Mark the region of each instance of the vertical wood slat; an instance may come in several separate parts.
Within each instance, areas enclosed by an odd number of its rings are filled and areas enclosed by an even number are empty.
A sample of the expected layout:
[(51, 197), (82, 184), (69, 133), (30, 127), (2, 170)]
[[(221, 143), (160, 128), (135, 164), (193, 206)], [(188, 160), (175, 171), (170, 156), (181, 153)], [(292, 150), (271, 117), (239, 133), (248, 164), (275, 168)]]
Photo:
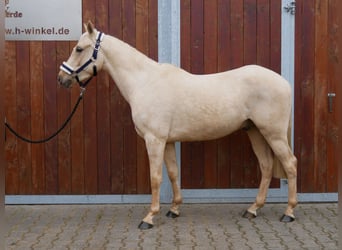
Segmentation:
[[(42, 42), (38, 41), (39, 42), (30, 42), (30, 69), (31, 99), (31, 109), (35, 112), (31, 112), (31, 127), (32, 129), (31, 134), (33, 139), (39, 139), (44, 137), (44, 112), (43, 114), (44, 106), (44, 96), (43, 73), (41, 67), (43, 61), (42, 54)], [(45, 184), (44, 145), (42, 144), (32, 144), (32, 183), (33, 193), (42, 194), (45, 192)]]
[(149, 41), (148, 39), (149, 47), (149, 57), (157, 61), (158, 61), (158, 1), (153, 0), (149, 0), (149, 11), (148, 15), (149, 29)]
[[(45, 133), (45, 137), (49, 136), (57, 130), (57, 93), (56, 84), (48, 84), (51, 83), (55, 83), (57, 78), (56, 71), (56, 42), (51, 41), (43, 43), (43, 70), (44, 74), (43, 79), (44, 83), (44, 99)], [(45, 159), (46, 181), (46, 194), (54, 194), (58, 193), (58, 157), (57, 159), (58, 151), (58, 146), (56, 140), (52, 140), (45, 143)]]
[[(85, 185), (84, 180), (85, 176), (84, 163), (84, 138), (83, 136), (84, 132), (83, 117), (83, 113), (84, 107), (82, 102), (79, 106), (72, 119), (70, 122), (70, 126), (71, 136), (70, 140), (71, 146), (71, 168), (72, 194), (85, 194)], [(71, 91), (71, 106), (73, 106), (79, 95), (79, 89), (73, 88)]]
[[(97, 159), (98, 155), (97, 148), (98, 147), (97, 140), (97, 129), (98, 129), (96, 108), (97, 106), (97, 88), (98, 78), (93, 78), (92, 83), (87, 86), (87, 91), (86, 96), (83, 100), (84, 110), (83, 117), (84, 127), (84, 169), (85, 193), (92, 194), (96, 194), (98, 190), (98, 176)], [(96, 9), (96, 2), (89, 0), (83, 0), (83, 5), (84, 19), (91, 20), (92, 17), (96, 17), (95, 13)], [(94, 23), (96, 23), (96, 18), (95, 18)]]
[(270, 10), (270, 49), (271, 53), (270, 58), (270, 69), (278, 73), (281, 73), (281, 30), (282, 2), (280, 1), (274, 1), (270, 0), (269, 6)]
[[(71, 160), (71, 154), (70, 131), (70, 125), (68, 124), (58, 136), (57, 140), (58, 144), (58, 180), (59, 194), (70, 194), (72, 190), (72, 183)], [(68, 116), (71, 108), (70, 105), (70, 92), (58, 87), (57, 92), (57, 109), (58, 111), (57, 116), (57, 120), (58, 128), (63, 123)], [(56, 59), (56, 63), (64, 60), (64, 58), (67, 58), (69, 54), (69, 42), (60, 42), (56, 44), (56, 52), (57, 56)], [(55, 72), (58, 70), (57, 64)]]
[[(342, 72), (340, 69), (340, 65), (337, 63), (336, 58), (342, 58), (342, 38), (341, 34), (342, 20), (341, 14), (342, 6), (342, 2), (337, 0), (329, 0), (329, 26), (331, 29), (329, 33), (332, 35), (330, 44), (329, 48), (336, 52), (332, 55), (335, 60), (332, 61), (330, 69), (332, 70), (330, 76), (330, 82), (329, 91), (335, 91), (338, 95), (342, 95), (342, 87), (340, 83), (340, 79), (342, 79)], [(334, 136), (328, 139), (332, 141), (332, 148), (328, 150), (328, 159), (327, 163), (328, 169), (327, 168), (328, 173), (332, 178), (327, 179), (328, 184), (327, 191), (330, 192), (336, 192), (341, 189), (340, 183), (342, 175), (340, 168), (342, 160), (342, 154), (335, 152), (340, 152), (342, 145), (342, 139), (335, 140), (338, 138), (342, 138), (342, 131), (341, 127), (342, 121), (342, 98), (335, 99), (334, 108), (335, 115), (333, 121), (333, 125), (337, 125)], [(328, 145), (331, 143), (328, 141)]]
[(326, 189), (327, 168), (326, 164), (322, 164), (323, 162), (327, 162), (327, 142), (326, 137), (327, 133), (328, 121), (327, 112), (328, 108), (327, 104), (328, 82), (328, 70), (327, 43), (322, 42), (322, 38), (325, 39), (328, 37), (328, 1), (316, 1), (315, 6), (315, 63), (314, 61), (315, 66), (314, 79), (315, 79), (314, 90), (315, 95), (314, 100), (314, 132), (313, 136), (314, 150), (314, 161), (313, 170), (314, 179), (312, 180), (315, 184), (315, 189), (320, 192), (324, 192)]
[[(313, 142), (313, 126), (314, 118), (313, 109), (314, 91), (313, 87), (314, 75), (314, 45), (313, 41), (315, 40), (314, 31), (314, 1), (298, 1), (298, 12), (296, 11), (298, 18), (296, 18), (296, 30), (298, 29), (296, 44), (296, 51), (297, 59), (302, 61), (297, 61), (296, 72), (296, 86), (295, 97), (296, 106), (302, 107), (294, 112), (297, 112), (295, 122), (301, 120), (306, 121), (305, 126), (298, 124), (300, 126), (295, 133), (296, 145), (300, 144), (300, 148), (296, 146), (295, 153), (299, 159), (298, 163), (300, 176), (299, 191), (310, 192), (315, 190), (314, 179), (314, 171), (313, 167), (314, 163), (314, 154), (312, 146)], [(298, 55), (300, 55), (301, 59), (298, 59)]]
[(244, 32), (244, 25), (243, 27), (244, 17), (243, 10), (244, 6), (244, 2), (239, 0), (231, 0), (231, 9), (230, 18), (231, 26), (230, 24), (231, 30), (231, 47), (230, 64), (231, 68), (235, 68), (240, 67), (243, 65), (243, 56)]
[(250, 64), (254, 64), (256, 63), (257, 53), (257, 9), (256, 0), (244, 0), (244, 22), (243, 26), (244, 38), (244, 44), (243, 42), (244, 48), (243, 54), (244, 56), (244, 64), (246, 65)]
[[(223, 0), (217, 0), (217, 9), (215, 14), (217, 15), (216, 25), (217, 32), (216, 36), (217, 42), (217, 49), (216, 53), (217, 59), (217, 63), (215, 61), (214, 64), (217, 64), (217, 70), (216, 72), (220, 72), (228, 70), (231, 67), (230, 62), (230, 56), (233, 52), (231, 49), (231, 35), (232, 25), (228, 25), (232, 22), (231, 21), (230, 13), (232, 12), (231, 1)], [(209, 15), (208, 19), (211, 18)], [(206, 28), (209, 29), (210, 27)], [(206, 21), (207, 22), (207, 18)]]
[(270, 21), (270, 15), (271, 17), (270, 8), (270, 1), (268, 0), (257, 0), (257, 4), (256, 8), (257, 14), (256, 20), (257, 18), (257, 35), (256, 39), (257, 45), (257, 61), (256, 59), (257, 64), (266, 67), (270, 68), (270, 59), (271, 55), (270, 46), (270, 26), (271, 28)]
[[(29, 137), (31, 132), (30, 123), (31, 115), (30, 104), (30, 95), (26, 95), (30, 92), (30, 67), (27, 62), (29, 61), (29, 42), (23, 41), (17, 43), (17, 56), (21, 59), (17, 61), (16, 69), (21, 69), (17, 73), (17, 82), (18, 86), (20, 86), (17, 90), (17, 116), (18, 122), (17, 127), (18, 131), (26, 137)], [(18, 141), (18, 155), (19, 173), (20, 183), (19, 185), (21, 193), (28, 194), (31, 192), (32, 177), (31, 164), (31, 145), (26, 143), (22, 141)]]
[(187, 71), (190, 71), (191, 59), (191, 54), (189, 46), (190, 42), (190, 36), (191, 12), (190, 13), (191, 5), (191, 0), (184, 0), (180, 2), (181, 15), (180, 19), (181, 19), (180, 27), (181, 31), (181, 35), (184, 34), (188, 34), (186, 35), (181, 36), (181, 42), (180, 40), (181, 46), (181, 55), (180, 53), (181, 61), (181, 67)]
[[(98, 176), (98, 193), (102, 194), (106, 194), (110, 193), (111, 187), (111, 182), (110, 178), (111, 174), (110, 163), (111, 159), (110, 158), (110, 140), (108, 140), (108, 132), (110, 132), (110, 85), (109, 76), (106, 72), (101, 72), (97, 77), (97, 105), (96, 109), (97, 117), (97, 136), (98, 144), (97, 148), (98, 152), (97, 160)], [(108, 0), (102, 0), (96, 2), (96, 27), (103, 32), (107, 33), (109, 20), (108, 19)]]
[(309, 122), (303, 127), (301, 132), (304, 144), (302, 144), (301, 159), (301, 166), (305, 166), (302, 170), (302, 174), (301, 178), (305, 183), (305, 188), (303, 185), (301, 190), (310, 192), (315, 190), (315, 183), (311, 180), (315, 180), (314, 172), (314, 152), (312, 147), (314, 130), (314, 112), (313, 108), (314, 100), (314, 48), (315, 44), (311, 42), (315, 40), (314, 5), (314, 1), (303, 1), (303, 30), (305, 30), (306, 34), (303, 38), (302, 56), (303, 60), (302, 71), (301, 96), (303, 112), (301, 118)]
[(329, 122), (328, 121), (327, 144), (327, 160), (326, 164), (327, 168), (326, 188), (326, 192), (337, 192), (341, 181), (338, 177), (339, 168), (341, 165), (341, 161), (339, 161), (341, 154), (340, 155), (341, 145), (342, 131), (341, 127), (342, 113), (341, 96), (342, 90), (340, 81), (342, 77), (341, 68), (339, 61), (342, 57), (341, 53), (342, 43), (341, 29), (342, 21), (341, 14), (342, 6), (341, 1), (330, 0), (328, 6), (328, 29), (329, 41), (328, 45), (329, 69), (328, 74), (329, 78), (328, 83), (328, 89), (329, 93), (336, 93), (336, 97), (333, 101), (333, 112), (328, 114)]
[[(5, 97), (4, 103), (5, 107), (5, 115), (7, 120), (13, 127), (17, 127), (17, 115), (16, 108), (17, 110), (16, 99), (16, 91), (17, 87), (16, 80), (16, 70), (17, 72), (16, 63), (16, 42), (6, 42), (5, 47), (5, 75), (5, 80), (7, 84), (4, 85)], [(5, 186), (7, 194), (14, 194), (19, 193), (19, 172), (17, 144), (17, 138), (6, 130), (5, 157), (7, 163), (7, 167), (5, 173)]]

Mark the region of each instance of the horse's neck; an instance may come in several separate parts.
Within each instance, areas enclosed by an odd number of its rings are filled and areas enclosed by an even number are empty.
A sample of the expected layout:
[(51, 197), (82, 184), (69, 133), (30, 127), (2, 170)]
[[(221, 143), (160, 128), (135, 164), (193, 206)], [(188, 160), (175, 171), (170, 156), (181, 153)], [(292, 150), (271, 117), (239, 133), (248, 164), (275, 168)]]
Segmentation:
[(129, 102), (134, 92), (144, 84), (148, 82), (148, 77), (150, 77), (155, 70), (154, 70), (157, 65), (157, 63), (127, 44), (116, 38), (109, 36), (104, 40), (103, 49), (105, 59), (105, 63), (104, 68), (111, 76), (116, 83), (121, 93), (125, 99)]

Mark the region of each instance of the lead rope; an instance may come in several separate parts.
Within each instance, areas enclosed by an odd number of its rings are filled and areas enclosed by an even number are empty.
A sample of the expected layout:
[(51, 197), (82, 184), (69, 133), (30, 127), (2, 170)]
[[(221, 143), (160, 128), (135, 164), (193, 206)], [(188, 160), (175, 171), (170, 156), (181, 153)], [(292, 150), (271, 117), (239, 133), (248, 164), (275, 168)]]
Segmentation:
[(66, 126), (73, 116), (77, 109), (79, 105), (79, 104), (83, 98), (83, 93), (84, 95), (85, 88), (81, 88), (81, 92), (77, 101), (71, 113), (67, 118), (60, 128), (54, 133), (48, 137), (44, 139), (38, 140), (34, 140), (28, 139), (18, 134), (7, 122), (6, 117), (5, 120), (5, 125), (9, 130), (10, 132), (20, 139), (28, 143), (37, 144), (46, 142), (50, 140), (59, 134)]

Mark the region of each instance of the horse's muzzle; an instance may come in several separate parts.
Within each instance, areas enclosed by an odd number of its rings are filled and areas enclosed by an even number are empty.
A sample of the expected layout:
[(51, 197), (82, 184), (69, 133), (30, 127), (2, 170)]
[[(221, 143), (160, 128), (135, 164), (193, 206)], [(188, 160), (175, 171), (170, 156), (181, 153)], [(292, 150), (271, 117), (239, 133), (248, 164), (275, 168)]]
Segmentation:
[(69, 88), (70, 88), (73, 81), (72, 80), (70, 77), (71, 76), (66, 75), (61, 72), (58, 75), (57, 79), (58, 83), (64, 87)]

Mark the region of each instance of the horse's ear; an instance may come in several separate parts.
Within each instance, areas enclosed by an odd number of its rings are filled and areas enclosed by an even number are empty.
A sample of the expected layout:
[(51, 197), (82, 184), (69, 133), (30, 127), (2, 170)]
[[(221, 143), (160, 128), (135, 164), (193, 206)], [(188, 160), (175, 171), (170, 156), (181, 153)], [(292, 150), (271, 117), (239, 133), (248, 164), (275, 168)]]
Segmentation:
[(90, 20), (89, 20), (87, 24), (84, 24), (84, 27), (86, 31), (90, 34), (92, 34), (94, 30), (94, 26)]

